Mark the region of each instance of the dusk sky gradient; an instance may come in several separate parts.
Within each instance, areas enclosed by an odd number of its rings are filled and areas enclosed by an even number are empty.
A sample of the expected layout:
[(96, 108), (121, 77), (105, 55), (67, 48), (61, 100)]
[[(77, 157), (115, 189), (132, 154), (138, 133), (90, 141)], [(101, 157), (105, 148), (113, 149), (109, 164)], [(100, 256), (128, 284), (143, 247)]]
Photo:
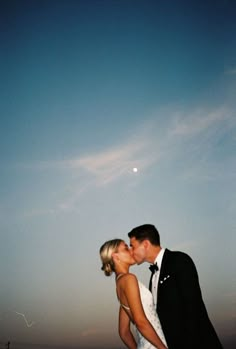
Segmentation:
[[(0, 0), (0, 74), (1, 103), (0, 154), (0, 347), (10, 339), (13, 349), (41, 348), (47, 344), (54, 348), (61, 346), (67, 348), (124, 348), (117, 331), (119, 305), (116, 298), (114, 277), (106, 278), (101, 270), (99, 248), (106, 240), (118, 237), (128, 241), (127, 233), (135, 226), (146, 223), (154, 224), (160, 232), (162, 247), (184, 251), (192, 257), (198, 270), (203, 297), (213, 324), (226, 349), (236, 348), (236, 156), (236, 2), (232, 0), (44, 0)], [(150, 274), (147, 263), (131, 269), (147, 286)]]

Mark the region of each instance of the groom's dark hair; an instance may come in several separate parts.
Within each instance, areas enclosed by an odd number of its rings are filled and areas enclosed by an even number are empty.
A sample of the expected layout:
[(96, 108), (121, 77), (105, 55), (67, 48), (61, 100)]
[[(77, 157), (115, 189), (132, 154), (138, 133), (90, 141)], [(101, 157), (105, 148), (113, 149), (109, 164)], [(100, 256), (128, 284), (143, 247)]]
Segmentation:
[(150, 224), (146, 224), (133, 228), (128, 234), (129, 238), (135, 237), (134, 238), (137, 240), (141, 242), (145, 240), (149, 240), (153, 245), (159, 245), (160, 247), (160, 236), (158, 231), (154, 225)]

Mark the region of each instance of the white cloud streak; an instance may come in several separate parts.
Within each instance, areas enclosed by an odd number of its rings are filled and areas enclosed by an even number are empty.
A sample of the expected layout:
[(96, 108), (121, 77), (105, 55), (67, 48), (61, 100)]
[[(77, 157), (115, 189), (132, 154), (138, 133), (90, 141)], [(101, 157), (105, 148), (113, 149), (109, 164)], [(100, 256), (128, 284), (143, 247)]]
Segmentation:
[(29, 329), (31, 327), (36, 323), (34, 321), (30, 322), (29, 323), (25, 315), (25, 314), (15, 311), (12, 311), (18, 315), (22, 316), (24, 320), (24, 321)]
[[(183, 175), (186, 179), (194, 177), (194, 172), (203, 179), (210, 180), (209, 171), (201, 171), (201, 168), (194, 167), (196, 163), (200, 166), (207, 164), (207, 169), (209, 169), (209, 162), (207, 158), (217, 139), (231, 127), (235, 127), (235, 119), (232, 111), (223, 106), (214, 110), (209, 110), (199, 109), (187, 112), (180, 112), (172, 111), (165, 114), (159, 113), (140, 127), (138, 131), (134, 132), (134, 137), (123, 143), (100, 152), (96, 152), (62, 161), (50, 162), (42, 162), (35, 167), (41, 169), (54, 168), (58, 171), (68, 171), (73, 174), (74, 182), (67, 191), (67, 196), (54, 208), (49, 212), (60, 211), (67, 211), (77, 209), (78, 198), (85, 192), (94, 188), (104, 187), (123, 179), (128, 180), (127, 184), (132, 182), (134, 174), (133, 167), (137, 167), (139, 170), (137, 175), (140, 176), (152, 166), (157, 164), (161, 165), (162, 160), (169, 161), (170, 164), (175, 162), (179, 155), (184, 151), (186, 167), (183, 171)], [(165, 121), (165, 126), (163, 126), (163, 118)]]
[(83, 157), (79, 159), (73, 159), (68, 161), (68, 165), (73, 169), (82, 169), (92, 176), (97, 178), (96, 184), (99, 185), (107, 184), (116, 180), (132, 172), (133, 167), (136, 167), (144, 169), (150, 166), (151, 163), (156, 160), (149, 156), (150, 157), (145, 156), (148, 144), (148, 142), (146, 141), (141, 140), (136, 143), (132, 143), (120, 146), (103, 152), (90, 155)]
[(186, 115), (180, 115), (176, 118), (174, 127), (170, 131), (170, 135), (175, 136), (184, 136), (188, 137), (196, 135), (203, 132), (216, 125), (218, 126), (220, 123), (225, 121), (231, 117), (231, 112), (224, 107), (211, 111), (202, 110), (198, 110)]

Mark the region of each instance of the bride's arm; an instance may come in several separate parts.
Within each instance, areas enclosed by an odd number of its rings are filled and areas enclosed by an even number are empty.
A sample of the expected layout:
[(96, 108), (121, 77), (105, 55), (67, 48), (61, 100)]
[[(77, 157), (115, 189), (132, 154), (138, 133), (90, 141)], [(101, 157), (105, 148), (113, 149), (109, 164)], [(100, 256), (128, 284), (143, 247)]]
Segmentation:
[(133, 335), (130, 329), (130, 320), (124, 309), (120, 306), (119, 317), (119, 334), (122, 340), (126, 346), (130, 349), (136, 349), (137, 347), (137, 345)]
[(123, 290), (125, 294), (127, 301), (129, 307), (136, 326), (142, 335), (150, 342), (159, 349), (168, 349), (164, 344), (147, 318), (144, 312), (143, 307), (141, 301), (138, 283), (136, 276), (133, 274), (129, 274), (123, 278)]

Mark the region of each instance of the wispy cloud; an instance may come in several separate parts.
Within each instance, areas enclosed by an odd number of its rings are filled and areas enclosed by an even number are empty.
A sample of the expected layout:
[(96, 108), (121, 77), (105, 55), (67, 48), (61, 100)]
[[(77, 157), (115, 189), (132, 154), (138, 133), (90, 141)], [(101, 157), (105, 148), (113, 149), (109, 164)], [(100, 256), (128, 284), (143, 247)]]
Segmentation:
[(128, 179), (135, 175), (132, 169), (135, 167), (143, 173), (151, 164), (155, 163), (160, 155), (158, 152), (154, 154), (149, 151), (150, 147), (150, 140), (141, 136), (138, 140), (128, 143), (106, 149), (101, 152), (86, 155), (81, 157), (70, 159), (61, 163), (61, 168), (76, 172), (79, 176), (78, 183), (73, 187), (69, 196), (58, 205), (58, 208), (63, 211), (76, 210), (76, 204), (79, 197), (81, 195), (88, 190), (97, 186), (97, 188), (106, 186), (123, 179)]
[(99, 185), (107, 184), (132, 172), (133, 166), (144, 170), (146, 168), (156, 159), (151, 156), (146, 156), (147, 154), (149, 142), (148, 140), (141, 139), (135, 143), (125, 144), (112, 149), (106, 150), (104, 152), (96, 153), (76, 159), (69, 160), (68, 165), (73, 169), (82, 169), (88, 174), (95, 177), (97, 179), (96, 184)]
[(28, 328), (32, 327), (35, 323), (34, 321), (29, 322), (26, 317), (25, 314), (15, 311), (12, 311), (18, 315), (22, 316), (23, 319), (25, 323)]
[[(92, 177), (97, 179), (94, 184), (99, 185), (107, 184), (119, 178), (131, 173), (134, 166), (136, 167), (144, 169), (157, 160), (158, 154), (153, 155), (149, 151), (151, 143), (149, 139), (141, 134), (137, 137), (128, 141), (124, 141), (120, 144), (108, 148), (98, 152), (94, 151), (92, 153), (60, 161), (42, 161), (30, 164), (20, 164), (19, 167), (26, 169), (42, 170), (52, 169), (60, 171), (73, 171), (81, 176), (81, 177), (85, 175), (87, 179)], [(149, 155), (147, 157), (148, 151)]]
[(231, 68), (226, 70), (225, 69), (225, 74), (228, 75), (235, 75), (236, 73), (236, 68)]
[(46, 170), (48, 168), (57, 170), (57, 176), (60, 171), (69, 172), (73, 179), (73, 183), (67, 184), (64, 190), (63, 199), (57, 205), (57, 207), (46, 212), (53, 213), (58, 211), (68, 211), (78, 209), (77, 205), (79, 197), (84, 193), (92, 189), (107, 186), (122, 180), (127, 180), (126, 185), (133, 182), (134, 173), (132, 170), (135, 166), (139, 170), (137, 175), (145, 173), (152, 166), (157, 165), (161, 167), (162, 161), (168, 162), (172, 168), (180, 156), (184, 157), (185, 168), (182, 167), (182, 175), (186, 178), (194, 178), (195, 174), (203, 179), (211, 180), (211, 174), (216, 173), (215, 168), (213, 172), (209, 170), (210, 159), (212, 150), (219, 139), (227, 133), (230, 127), (235, 127), (234, 117), (232, 111), (224, 106), (219, 108), (210, 110), (199, 108), (195, 110), (186, 111), (168, 111), (165, 115), (157, 112), (153, 117), (145, 122), (134, 131), (133, 136), (119, 144), (113, 145), (98, 152), (94, 152), (76, 157), (66, 159), (62, 161), (41, 162), (36, 165), (36, 169)]
[[(86, 182), (94, 178), (93, 184), (98, 186), (108, 184), (132, 173), (132, 170), (135, 166), (143, 171), (147, 169), (169, 153), (170, 149), (174, 151), (172, 146), (174, 145), (176, 153), (181, 146), (181, 142), (186, 142), (186, 139), (190, 141), (197, 136), (202, 135), (206, 132), (215, 130), (223, 132), (225, 125), (231, 125), (229, 121), (233, 120), (233, 112), (227, 108), (223, 106), (217, 109), (211, 110), (200, 108), (195, 110), (183, 111), (171, 111), (161, 116), (168, 120), (163, 128), (160, 115), (154, 115), (152, 120), (147, 119), (146, 123), (142, 123), (142, 127), (138, 127), (134, 132), (135, 136), (126, 140), (122, 140), (122, 143), (111, 146), (101, 151), (66, 159), (61, 161), (42, 161), (35, 164), (22, 165), (25, 167), (43, 170), (52, 169), (60, 171), (72, 171), (81, 177), (86, 178)], [(162, 132), (159, 131), (161, 125)], [(211, 142), (211, 138), (207, 141)]]
[(206, 130), (217, 125), (231, 117), (231, 112), (224, 107), (214, 110), (210, 111), (202, 110), (197, 110), (191, 113), (187, 114), (180, 114), (175, 117), (173, 128), (170, 129), (170, 135), (175, 136), (193, 136), (205, 131)]

